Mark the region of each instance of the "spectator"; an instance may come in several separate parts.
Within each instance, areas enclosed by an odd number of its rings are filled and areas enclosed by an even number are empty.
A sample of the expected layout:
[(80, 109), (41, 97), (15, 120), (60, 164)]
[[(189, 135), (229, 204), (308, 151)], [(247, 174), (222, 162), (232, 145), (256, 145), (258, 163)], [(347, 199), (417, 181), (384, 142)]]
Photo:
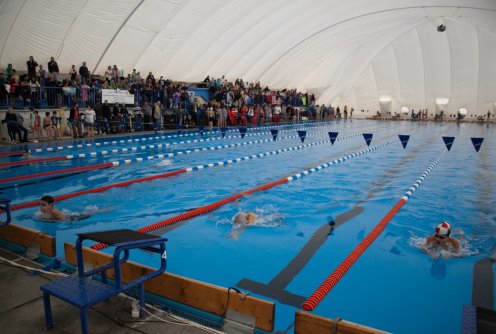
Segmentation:
[(48, 140), (51, 140), (52, 136), (51, 135), (52, 130), (51, 126), (51, 122), (50, 113), (47, 111), (45, 114), (45, 118), (44, 116), (43, 121), (42, 125), (43, 125), (42, 129), (46, 132)]
[(105, 131), (106, 134), (109, 134), (110, 130), (110, 122), (112, 118), (112, 112), (107, 100), (105, 100), (102, 109), (103, 118)]
[(87, 109), (85, 112), (85, 120), (87, 128), (87, 132), (89, 138), (94, 137), (94, 124), (96, 116), (96, 114), (95, 110), (92, 109), (90, 105), (89, 106), (88, 104)]
[(51, 131), (53, 132), (54, 138), (55, 139), (61, 139), (61, 136), (59, 128), (59, 121), (60, 117), (58, 117), (57, 112), (55, 109), (53, 112), (52, 110), (51, 123)]
[(135, 125), (130, 128), (134, 131), (142, 131), (142, 129), (143, 115), (140, 107), (138, 102), (135, 102), (135, 105), (132, 114), (133, 119), (132, 120), (134, 124)]
[(89, 71), (86, 65), (86, 62), (83, 62), (82, 66), (80, 66), (79, 70), (79, 74), (81, 78), (81, 81), (84, 81), (89, 82), (90, 77), (89, 76)]
[(135, 68), (134, 70), (133, 68), (133, 70), (130, 76), (131, 78), (131, 82), (133, 82), (133, 83), (137, 81), (138, 81), (138, 75)]
[(113, 78), (113, 73), (112, 68), (109, 64), (107, 68), (107, 69), (104, 74), (105, 76), (105, 78), (107, 82), (111, 82)]
[(38, 64), (34, 59), (33, 56), (30, 56), (28, 61), (27, 62), (27, 67), (29, 80), (36, 79), (36, 71)]
[(54, 81), (58, 81), (59, 79), (59, 68), (57, 63), (54, 59), (54, 57), (51, 57), (51, 59), (49, 63), (48, 64), (48, 70), (52, 77)]
[(38, 141), (41, 141), (42, 139), (41, 126), (42, 120), (41, 122), (41, 117), (39, 114), (38, 110), (34, 110), (31, 118), (31, 122), (30, 127), (35, 135), (38, 139)]
[(11, 141), (11, 143), (16, 143), (15, 137), (18, 132), (19, 134), (19, 138), (21, 137), (20, 130), (18, 126), (17, 118), (12, 107), (10, 107), (5, 115), (5, 119), (2, 122), (2, 124), (7, 123), (7, 127), (9, 136)]
[(84, 138), (82, 130), (82, 115), (80, 114), (77, 102), (75, 102), (70, 110), (70, 115), (69, 120), (72, 126), (73, 139), (74, 138)]
[(3, 105), (5, 101), (7, 103), (6, 98), (8, 95), (7, 89), (6, 89), (5, 85), (7, 82), (6, 78), (4, 76), (3, 72), (0, 72), (0, 105)]
[(6, 67), (5, 74), (8, 82), (14, 75), (15, 73), (15, 71), (12, 67), (12, 64), (8, 64), (7, 69)]
[(143, 114), (144, 118), (144, 129), (147, 131), (151, 130), (151, 123), (152, 123), (151, 119), (152, 114), (152, 110), (147, 101), (145, 101), (141, 110)]
[(40, 66), (39, 64), (38, 71), (37, 79), (41, 86), (44, 87), (46, 82), (46, 72), (43, 68), (41, 64)]
[(98, 136), (99, 134), (100, 136), (103, 132), (102, 130), (104, 125), (103, 112), (103, 108), (100, 102), (101, 101), (97, 101), (95, 105), (94, 112), (95, 110), (95, 123), (94, 127), (96, 128)]
[(72, 81), (76, 81), (77, 77), (77, 72), (75, 68), (75, 65), (72, 65), (70, 70), (69, 72), (70, 76), (70, 80)]
[[(22, 116), (19, 112), (16, 112), (15, 114), (17, 122), (18, 127), (19, 141), (22, 142), (26, 142), (28, 141), (27, 136), (28, 138), (28, 129), (26, 129), (23, 125), (24, 118)], [(24, 134), (22, 138), (21, 137), (21, 130)]]
[(57, 84), (52, 74), (49, 74), (46, 83), (46, 89), (47, 87), (46, 94), (48, 107), (51, 108), (55, 106), (57, 99)]
[(161, 120), (161, 103), (162, 102), (158, 101), (154, 104), (153, 108), (153, 112), (152, 114), (153, 120), (153, 127), (155, 130), (156, 131), (161, 129), (160, 118)]
[(113, 65), (113, 67), (111, 71), (112, 71), (112, 78), (116, 81), (120, 78), (119, 71), (117, 65)]

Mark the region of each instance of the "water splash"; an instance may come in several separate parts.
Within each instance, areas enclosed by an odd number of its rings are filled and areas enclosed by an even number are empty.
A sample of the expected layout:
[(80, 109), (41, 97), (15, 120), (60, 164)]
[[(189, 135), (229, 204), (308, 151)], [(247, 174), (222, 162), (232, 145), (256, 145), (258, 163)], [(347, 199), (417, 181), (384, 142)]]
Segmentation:
[(155, 167), (155, 168), (167, 166), (173, 165), (173, 164), (172, 160), (166, 159), (165, 159), (161, 161), (156, 164), (155, 164), (151, 167)]
[(425, 245), (427, 238), (414, 235), (411, 235), (408, 241), (408, 244), (413, 247), (417, 248), (426, 253), (431, 255), (434, 259), (441, 258), (446, 259), (450, 258), (461, 257), (476, 256), (480, 254), (477, 248), (475, 248), (467, 238), (462, 238), (460, 241), (460, 253), (455, 253), (449, 250), (443, 250), (445, 249), (438, 250), (426, 249)]

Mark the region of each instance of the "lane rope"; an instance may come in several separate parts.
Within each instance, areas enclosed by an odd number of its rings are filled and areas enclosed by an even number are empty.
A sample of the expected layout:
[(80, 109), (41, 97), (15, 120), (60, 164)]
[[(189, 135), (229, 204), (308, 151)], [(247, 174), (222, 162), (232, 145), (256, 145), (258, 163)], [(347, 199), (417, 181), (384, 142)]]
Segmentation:
[(0, 152), (0, 157), (17, 156), (23, 155), (24, 151), (7, 151), (5, 152)]
[[(196, 131), (192, 133), (177, 134), (171, 135), (154, 136), (141, 138), (134, 138), (123, 140), (116, 140), (92, 143), (86, 143), (73, 145), (63, 146), (58, 146), (43, 148), (34, 149), (28, 151), (30, 154), (48, 152), (54, 152), (69, 149), (80, 149), (89, 148), (93, 146), (99, 147), (113, 145), (117, 145), (135, 143), (145, 141), (155, 141), (164, 139), (179, 138), (189, 137), (196, 136), (200, 136), (200, 133)], [(327, 122), (319, 122), (315, 123), (296, 123), (289, 125), (284, 125), (266, 126), (254, 128), (248, 128), (249, 131), (272, 128), (291, 127), (295, 127), (303, 125), (312, 124), (310, 125), (329, 123)], [(234, 129), (231, 128), (226, 131), (229, 132), (234, 132), (239, 131), (238, 128)], [(208, 133), (213, 133), (220, 132), (220, 130), (213, 130)]]
[[(214, 150), (218, 150), (235, 147), (274, 141), (271, 139), (262, 139), (264, 140), (259, 140), (230, 144), (206, 147), (186, 150), (150, 156), (118, 160), (105, 163), (95, 164), (80, 167), (76, 167), (58, 170), (16, 176), (0, 179), (0, 184), (25, 180), (69, 173), (74, 173), (120, 166), (125, 165), (158, 159), (158, 160), (170, 158), (180, 155), (185, 155), (193, 153)], [(323, 131), (310, 132), (309, 135), (321, 134), (328, 130)], [(290, 139), (299, 137), (296, 135), (283, 137), (280, 139)], [(344, 128), (339, 131), (347, 131), (354, 128)], [(108, 151), (104, 151), (100, 153), (105, 156)]]
[(421, 175), (392, 208), (382, 219), (378, 224), (346, 258), (341, 263), (324, 281), (306, 301), (302, 305), (302, 309), (306, 311), (312, 311), (325, 297), (353, 265), (365, 251), (382, 232), (390, 221), (401, 208), (410, 198), (429, 174), (437, 165), (441, 159), (449, 150), (445, 150)]
[[(73, 193), (56, 196), (54, 198), (54, 202), (58, 202), (91, 193), (96, 193), (103, 192), (112, 188), (126, 187), (132, 184), (146, 182), (171, 177), (179, 174), (201, 170), (212, 167), (220, 166), (238, 163), (244, 161), (252, 159), (264, 157), (270, 155), (276, 155), (285, 152), (300, 149), (311, 146), (317, 145), (317, 143), (324, 143), (329, 141), (323, 141), (321, 142), (313, 143), (275, 150), (263, 153), (246, 156), (242, 158), (233, 159), (191, 167), (146, 177), (125, 181), (100, 187), (78, 191)], [(40, 205), (40, 200), (34, 200), (36, 201), (27, 202), (14, 205), (11, 206), (11, 211), (20, 210)], [(357, 136), (361, 136), (361, 134), (356, 134), (339, 139), (342, 140)]]
[(44, 163), (56, 161), (64, 160), (68, 159), (64, 156), (56, 156), (54, 157), (39, 158), (33, 159), (23, 160), (0, 163), (0, 169), (10, 168), (12, 167), (26, 165), (38, 163)]
[[(4, 163), (0, 163), (0, 169), (26, 165), (32, 163), (44, 163), (56, 161), (78, 159), (93, 158), (105, 156), (112, 154), (116, 154), (140, 151), (167, 148), (174, 145), (185, 144), (223, 139), (223, 137), (217, 137), (213, 138), (199, 139), (153, 145), (146, 145), (142, 146), (99, 151), (69, 155), (52, 157), (13, 161)], [(266, 132), (258, 132), (260, 133), (249, 134), (245, 134), (245, 136), (259, 136), (269, 134)], [(227, 136), (226, 139), (242, 137), (240, 135), (236, 135), (234, 136)], [(292, 131), (288, 129), (280, 131)]]
[[(399, 139), (395, 139), (366, 149), (320, 165), (316, 167), (309, 169), (255, 188), (250, 189), (218, 201), (183, 213), (161, 221), (138, 229), (137, 232), (145, 233), (185, 220), (213, 211), (228, 203), (235, 201), (241, 197), (249, 195), (256, 192), (267, 190), (282, 184), (288, 183), (317, 172), (337, 164), (342, 163), (352, 158), (357, 157), (380, 148), (399, 141)], [(102, 243), (99, 243), (92, 246), (91, 249), (100, 250), (108, 246)]]

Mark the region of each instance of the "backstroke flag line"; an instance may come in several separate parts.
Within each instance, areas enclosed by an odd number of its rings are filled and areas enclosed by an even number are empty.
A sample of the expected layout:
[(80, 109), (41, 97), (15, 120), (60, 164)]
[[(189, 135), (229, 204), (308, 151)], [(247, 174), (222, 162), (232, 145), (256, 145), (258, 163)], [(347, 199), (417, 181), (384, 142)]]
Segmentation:
[(299, 130), (297, 131), (302, 143), (304, 142), (306, 135), (306, 131), (302, 130)]
[(328, 132), (331, 143), (331, 145), (333, 145), (338, 135), (338, 132)]
[(370, 146), (370, 144), (372, 140), (373, 134), (369, 133), (363, 133), (363, 136), (366, 142), (367, 146)]
[(408, 143), (410, 136), (411, 135), (399, 135), (399, 138), (404, 149), (405, 149)]
[(454, 141), (455, 137), (442, 137), (447, 149), (448, 149), (449, 152), (451, 148)]
[(472, 136), (471, 140), (474, 147), (477, 153), (478, 152), (479, 152), (481, 145), (484, 139), (485, 138), (473, 138)]

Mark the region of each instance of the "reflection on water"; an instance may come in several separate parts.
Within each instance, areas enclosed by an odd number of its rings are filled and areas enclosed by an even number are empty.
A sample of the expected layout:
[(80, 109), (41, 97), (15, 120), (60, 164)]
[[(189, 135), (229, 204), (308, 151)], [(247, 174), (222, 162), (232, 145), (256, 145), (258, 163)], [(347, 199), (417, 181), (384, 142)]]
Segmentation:
[(438, 257), (437, 259), (432, 260), (432, 264), (430, 272), (432, 277), (437, 280), (441, 280), (445, 277), (447, 273), (447, 269), (446, 262), (442, 257)]

